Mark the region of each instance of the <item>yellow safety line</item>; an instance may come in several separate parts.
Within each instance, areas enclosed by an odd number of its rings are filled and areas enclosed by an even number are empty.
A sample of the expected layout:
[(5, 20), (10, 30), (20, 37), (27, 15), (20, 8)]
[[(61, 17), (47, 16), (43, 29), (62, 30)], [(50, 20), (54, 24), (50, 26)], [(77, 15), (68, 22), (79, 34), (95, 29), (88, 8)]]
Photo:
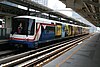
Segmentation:
[(75, 51), (64, 60), (60, 63), (56, 64), (56, 67), (58, 67), (69, 59), (75, 54), (84, 46), (87, 44), (85, 44), (83, 45)]

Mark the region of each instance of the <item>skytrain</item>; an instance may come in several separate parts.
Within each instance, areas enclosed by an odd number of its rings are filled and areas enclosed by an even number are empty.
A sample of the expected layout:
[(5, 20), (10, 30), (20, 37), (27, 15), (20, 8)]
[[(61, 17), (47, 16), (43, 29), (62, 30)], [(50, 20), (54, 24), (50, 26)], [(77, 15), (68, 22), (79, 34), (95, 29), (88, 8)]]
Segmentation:
[(12, 31), (10, 35), (10, 39), (9, 42), (14, 45), (23, 46), (30, 48), (34, 48), (38, 46), (38, 44), (42, 42), (42, 43), (48, 41), (55, 39), (68, 37), (73, 36), (85, 34), (88, 34), (89, 33), (89, 29), (86, 27), (81, 26), (77, 25), (70, 24), (63, 22), (56, 21), (42, 18), (30, 16), (16, 16), (18, 17), (14, 17), (12, 24)]
[(4, 23), (5, 25), (4, 19), (0, 19), (0, 28), (4, 28)]

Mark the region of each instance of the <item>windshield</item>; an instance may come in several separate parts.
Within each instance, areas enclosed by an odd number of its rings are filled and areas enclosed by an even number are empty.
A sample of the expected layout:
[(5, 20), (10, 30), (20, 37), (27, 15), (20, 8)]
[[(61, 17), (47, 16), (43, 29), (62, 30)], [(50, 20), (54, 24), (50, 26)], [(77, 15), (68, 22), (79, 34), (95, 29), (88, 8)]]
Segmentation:
[(14, 18), (12, 24), (12, 34), (16, 34), (27, 35), (28, 33), (28, 19), (26, 18)]
[(2, 25), (2, 21), (0, 21), (0, 25)]

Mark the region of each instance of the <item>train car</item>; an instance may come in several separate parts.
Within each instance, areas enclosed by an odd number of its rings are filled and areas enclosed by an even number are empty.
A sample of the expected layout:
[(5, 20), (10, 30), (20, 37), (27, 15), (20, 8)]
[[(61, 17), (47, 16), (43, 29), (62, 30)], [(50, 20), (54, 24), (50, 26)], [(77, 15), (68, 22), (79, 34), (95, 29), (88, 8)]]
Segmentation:
[(0, 19), (0, 28), (4, 28), (4, 23), (5, 25), (4, 19)]
[(29, 16), (17, 16), (19, 17), (15, 17), (13, 20), (12, 25), (12, 31), (10, 35), (10, 43), (21, 44), (30, 48), (33, 47), (35, 47), (38, 42), (39, 41), (43, 41), (53, 39), (55, 38), (55, 23), (54, 25), (53, 21), (45, 19), (35, 17)]
[[(75, 25), (69, 24), (62, 22), (55, 21), (41, 18), (30, 16), (16, 16), (18, 17), (14, 17), (12, 24), (12, 31), (10, 35), (10, 40), (8, 41), (12, 44), (19, 46), (24, 46), (29, 48), (33, 48), (37, 47), (39, 43), (44, 42), (55, 39), (59, 38), (63, 38), (64, 37), (77, 35), (78, 33), (75, 34), (76, 31), (77, 33), (78, 29), (78, 25), (74, 31), (74, 29)], [(84, 32), (85, 29), (82, 29), (83, 32)], [(81, 29), (79, 29), (79, 30), (80, 31)], [(81, 28), (83, 27), (79, 27)]]

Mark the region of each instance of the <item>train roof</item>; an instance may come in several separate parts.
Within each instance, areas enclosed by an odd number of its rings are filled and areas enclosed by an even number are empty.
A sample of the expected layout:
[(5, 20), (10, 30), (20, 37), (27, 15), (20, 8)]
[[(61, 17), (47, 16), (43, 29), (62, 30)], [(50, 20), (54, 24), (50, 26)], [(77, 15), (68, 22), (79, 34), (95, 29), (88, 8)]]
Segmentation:
[[(36, 19), (36, 21), (38, 21), (39, 22), (40, 20), (43, 24), (45, 22), (50, 23), (55, 21), (51, 20), (50, 20), (42, 18), (31, 16), (18, 16), (14, 18), (27, 18), (32, 19)], [(42, 21), (43, 21), (44, 22), (42, 22)]]
[(13, 18), (24, 18), (35, 19), (39, 21), (44, 21), (41, 23), (46, 23), (44, 22), (48, 23), (52, 23), (53, 21), (54, 25), (56, 23), (65, 24), (77, 27), (84, 27), (82, 26), (76, 25), (63, 22), (52, 20), (47, 19), (43, 18), (36, 17), (32, 16), (18, 16)]
[[(48, 21), (48, 20), (49, 19), (42, 18), (31, 16), (18, 16), (14, 18), (24, 18), (35, 19), (46, 21)], [(53, 21), (54, 20), (49, 20), (49, 21)]]

